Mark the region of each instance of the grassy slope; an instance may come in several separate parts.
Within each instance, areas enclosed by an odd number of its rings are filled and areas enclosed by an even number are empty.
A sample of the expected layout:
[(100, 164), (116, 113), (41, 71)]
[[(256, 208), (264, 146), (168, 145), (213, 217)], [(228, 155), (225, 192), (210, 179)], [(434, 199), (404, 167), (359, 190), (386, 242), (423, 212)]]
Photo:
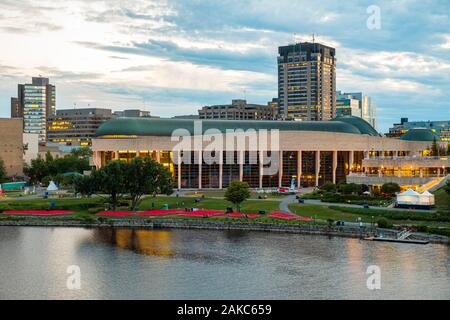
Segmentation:
[(445, 188), (440, 188), (440, 189), (435, 192), (434, 192), (436, 204), (436, 206), (439, 210), (450, 211), (450, 195), (443, 189)]

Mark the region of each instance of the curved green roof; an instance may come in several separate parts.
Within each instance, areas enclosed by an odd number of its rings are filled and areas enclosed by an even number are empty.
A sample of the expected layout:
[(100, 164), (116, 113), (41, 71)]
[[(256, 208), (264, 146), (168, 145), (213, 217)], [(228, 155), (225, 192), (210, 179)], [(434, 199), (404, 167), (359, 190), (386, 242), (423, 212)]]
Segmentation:
[[(281, 131), (313, 131), (343, 133), (356, 134), (363, 134), (357, 127), (349, 123), (338, 121), (273, 121), (251, 120), (203, 120), (181, 119), (140, 118), (123, 118), (121, 117), (104, 122), (99, 128), (96, 133), (97, 137), (112, 135), (163, 136), (171, 136), (174, 131), (178, 129), (185, 129), (190, 135), (194, 135), (194, 124), (196, 120), (202, 123), (202, 133), (209, 129), (217, 129), (225, 133), (227, 129), (235, 130), (236, 129), (241, 129), (245, 130), (252, 129), (258, 130), (263, 129), (277, 129)], [(184, 135), (181, 131), (179, 135)]]
[(362, 134), (366, 134), (372, 136), (379, 136), (379, 134), (368, 122), (361, 118), (353, 116), (342, 116), (334, 119), (331, 121), (338, 121), (347, 123), (357, 127)]
[(439, 141), (440, 139), (434, 132), (429, 129), (423, 128), (415, 128), (411, 129), (400, 137), (401, 140), (414, 141), (435, 141), (433, 140)]

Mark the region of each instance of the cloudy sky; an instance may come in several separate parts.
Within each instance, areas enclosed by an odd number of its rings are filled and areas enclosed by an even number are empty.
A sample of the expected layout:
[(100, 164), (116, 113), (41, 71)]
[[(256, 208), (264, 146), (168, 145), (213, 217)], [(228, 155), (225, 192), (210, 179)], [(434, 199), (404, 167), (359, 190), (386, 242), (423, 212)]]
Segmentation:
[[(0, 117), (9, 117), (10, 97), (17, 95), (17, 83), (29, 83), (32, 76), (48, 76), (57, 87), (57, 108), (96, 106), (115, 109), (138, 108), (149, 110), (155, 115), (166, 116), (195, 113), (201, 105), (226, 103), (235, 98), (244, 98), (255, 103), (265, 103), (277, 95), (276, 59), (278, 46), (298, 41), (311, 40), (311, 33), (317, 34), (316, 41), (336, 47), (338, 60), (337, 77), (337, 89), (348, 91), (362, 91), (373, 97), (378, 107), (379, 130), (384, 132), (391, 124), (403, 116), (416, 120), (450, 119), (450, 2), (418, 0), (360, 1), (240, 0), (106, 0), (0, 0)], [(370, 14), (366, 10), (372, 4), (381, 9), (381, 29), (369, 29), (366, 24)]]

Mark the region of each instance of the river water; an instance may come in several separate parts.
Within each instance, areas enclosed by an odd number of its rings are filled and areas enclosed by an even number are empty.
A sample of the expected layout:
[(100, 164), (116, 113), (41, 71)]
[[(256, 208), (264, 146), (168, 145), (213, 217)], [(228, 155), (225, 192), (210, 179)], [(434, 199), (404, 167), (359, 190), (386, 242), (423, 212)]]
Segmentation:
[[(450, 299), (450, 247), (436, 244), (418, 245), (372, 242), (349, 238), (256, 232), (192, 230), (96, 229), (72, 228), (0, 227), (0, 299)], [(369, 290), (366, 283), (369, 276), (366, 272), (370, 265), (379, 266), (381, 273), (381, 290)], [(68, 270), (68, 266), (78, 266), (80, 273), (79, 290), (72, 286), (78, 282), (68, 281), (78, 275), (76, 267)]]

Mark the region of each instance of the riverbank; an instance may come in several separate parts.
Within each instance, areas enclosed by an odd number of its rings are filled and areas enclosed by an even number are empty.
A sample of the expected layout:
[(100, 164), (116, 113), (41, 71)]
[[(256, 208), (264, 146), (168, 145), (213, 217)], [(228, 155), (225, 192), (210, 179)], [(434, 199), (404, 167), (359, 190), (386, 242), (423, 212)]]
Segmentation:
[[(365, 227), (364, 228), (345, 226), (345, 227), (304, 224), (271, 223), (251, 222), (234, 222), (180, 219), (112, 219), (106, 222), (100, 221), (96, 221), (88, 222), (76, 220), (54, 220), (42, 218), (29, 218), (21, 220), (6, 220), (0, 221), (0, 226), (31, 227), (73, 227), (96, 228), (138, 228), (161, 229), (192, 229), (215, 230), (229, 230), (252, 231), (305, 234), (354, 238), (365, 238), (373, 235), (372, 229)], [(410, 239), (426, 240), (432, 243), (450, 244), (449, 237), (428, 234), (414, 233)], [(385, 237), (395, 237), (397, 230), (383, 229), (383, 233)]]

